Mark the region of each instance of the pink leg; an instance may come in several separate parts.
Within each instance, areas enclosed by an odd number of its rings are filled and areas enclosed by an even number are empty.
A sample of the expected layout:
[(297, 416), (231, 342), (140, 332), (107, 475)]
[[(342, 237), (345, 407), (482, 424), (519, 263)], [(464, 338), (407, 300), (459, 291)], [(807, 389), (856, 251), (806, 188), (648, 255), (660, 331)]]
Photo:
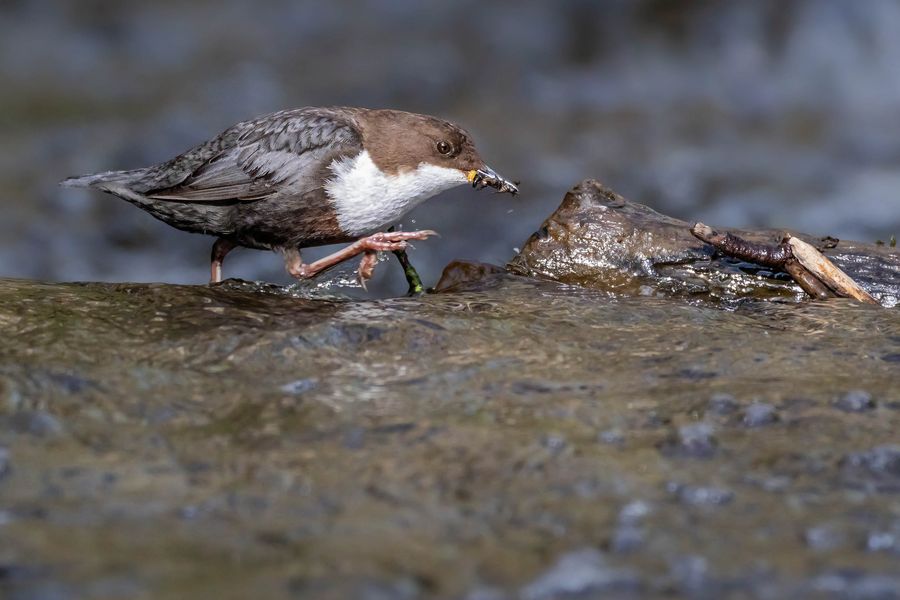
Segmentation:
[(299, 250), (292, 249), (285, 252), (285, 261), (287, 272), (297, 279), (308, 279), (314, 277), (324, 270), (351, 258), (363, 254), (358, 273), (360, 283), (365, 289), (365, 283), (372, 275), (377, 259), (376, 252), (403, 250), (408, 247), (408, 240), (424, 240), (437, 233), (428, 229), (422, 231), (405, 232), (401, 231), (376, 233), (360, 239), (346, 247), (334, 253), (312, 263), (307, 264), (303, 263)]
[(222, 265), (227, 254), (237, 246), (235, 244), (223, 238), (219, 238), (213, 245), (211, 256), (211, 270), (210, 283), (219, 283), (222, 279)]

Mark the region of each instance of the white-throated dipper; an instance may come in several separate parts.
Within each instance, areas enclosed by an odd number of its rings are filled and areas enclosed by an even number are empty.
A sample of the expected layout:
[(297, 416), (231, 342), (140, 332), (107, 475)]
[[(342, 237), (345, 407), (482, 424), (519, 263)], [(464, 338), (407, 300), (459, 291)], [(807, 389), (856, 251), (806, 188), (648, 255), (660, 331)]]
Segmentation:
[[(288, 273), (299, 279), (310, 278), (339, 262), (363, 254), (358, 273), (362, 285), (373, 273), (379, 251), (403, 251), (409, 240), (425, 240), (433, 231), (383, 231), (421, 202), (451, 187), (468, 183), (477, 188), (490, 187), (516, 195), (517, 186), (499, 176), (482, 161), (467, 131), (445, 120), (401, 111), (338, 107), (324, 108), (309, 107), (282, 111), (236, 124), (216, 137), (162, 164), (135, 170), (107, 172), (66, 179), (62, 186), (90, 187), (114, 194), (178, 229), (217, 236), (211, 258), (211, 282), (221, 281), (223, 259), (237, 246), (282, 252)], [(349, 246), (313, 263), (302, 262), (301, 248), (349, 242)]]

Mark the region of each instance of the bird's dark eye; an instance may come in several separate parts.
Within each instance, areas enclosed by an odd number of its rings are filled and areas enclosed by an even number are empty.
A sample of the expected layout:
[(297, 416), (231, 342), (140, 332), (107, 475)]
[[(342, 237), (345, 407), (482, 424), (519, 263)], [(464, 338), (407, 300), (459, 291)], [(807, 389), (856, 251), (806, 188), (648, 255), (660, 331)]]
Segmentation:
[(437, 149), (439, 153), (443, 155), (447, 155), (451, 153), (453, 148), (449, 142), (445, 141), (439, 141), (437, 144)]

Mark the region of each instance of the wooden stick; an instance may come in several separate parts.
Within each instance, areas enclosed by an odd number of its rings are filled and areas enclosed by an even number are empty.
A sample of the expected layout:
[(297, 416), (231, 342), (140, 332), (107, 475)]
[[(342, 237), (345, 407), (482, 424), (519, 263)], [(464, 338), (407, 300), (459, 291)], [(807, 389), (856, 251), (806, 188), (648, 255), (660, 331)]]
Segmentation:
[(691, 233), (699, 239), (711, 245), (725, 254), (752, 263), (787, 272), (801, 288), (805, 292), (814, 298), (821, 299), (830, 298), (835, 296), (827, 286), (820, 281), (809, 271), (802, 266), (793, 256), (791, 247), (784, 241), (780, 244), (775, 246), (749, 241), (729, 233), (721, 234), (705, 224), (697, 222), (691, 228)]
[(774, 246), (749, 241), (729, 233), (721, 234), (705, 224), (697, 222), (691, 228), (691, 233), (699, 239), (713, 246), (725, 254), (738, 259), (787, 272), (806, 293), (815, 298), (822, 299), (838, 296), (853, 298), (861, 302), (878, 305), (877, 301), (812, 245), (790, 235), (786, 236), (780, 244)]
[(691, 227), (691, 233), (696, 237), (720, 250), (727, 255), (749, 262), (772, 268), (782, 269), (785, 263), (791, 256), (791, 249), (784, 244), (776, 246), (752, 242), (729, 233), (721, 234), (705, 224), (698, 222)]
[(789, 235), (785, 240), (791, 249), (793, 255), (803, 267), (813, 274), (839, 295), (853, 298), (861, 302), (878, 305), (878, 302), (832, 262), (814, 247), (800, 239)]
[(835, 297), (835, 295), (827, 286), (808, 270), (795, 258), (791, 258), (784, 262), (783, 268), (805, 292), (814, 298), (819, 299), (826, 299)]

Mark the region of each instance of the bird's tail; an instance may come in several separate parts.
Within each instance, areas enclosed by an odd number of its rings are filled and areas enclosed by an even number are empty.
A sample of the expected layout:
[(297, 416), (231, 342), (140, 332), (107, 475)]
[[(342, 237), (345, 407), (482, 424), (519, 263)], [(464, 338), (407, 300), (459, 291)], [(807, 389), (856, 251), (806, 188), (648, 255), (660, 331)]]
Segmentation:
[(112, 186), (125, 184), (139, 177), (145, 173), (146, 169), (134, 169), (136, 170), (116, 171), (110, 171), (73, 177), (70, 177), (60, 182), (59, 186), (78, 188), (86, 188), (90, 187), (105, 190)]

